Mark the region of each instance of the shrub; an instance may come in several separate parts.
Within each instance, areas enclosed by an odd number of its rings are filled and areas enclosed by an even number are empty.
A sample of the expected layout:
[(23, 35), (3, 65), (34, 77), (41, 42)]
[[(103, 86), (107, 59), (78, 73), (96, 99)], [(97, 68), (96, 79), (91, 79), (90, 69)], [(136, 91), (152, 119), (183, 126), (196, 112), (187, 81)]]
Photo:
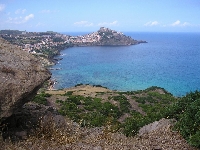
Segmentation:
[(103, 115), (107, 117), (111, 116), (115, 118), (120, 118), (118, 117), (122, 114), (121, 113), (118, 108), (119, 107), (115, 106), (109, 102), (104, 102), (106, 103), (103, 103), (101, 108), (100, 111)]
[(79, 83), (81, 84), (76, 84), (75, 87), (83, 85), (83, 83)]
[(106, 88), (106, 89), (108, 88), (101, 85), (93, 85), (93, 87), (99, 87)]
[(71, 95), (71, 97), (70, 95), (68, 99), (67, 97), (67, 101), (74, 103), (77, 105), (80, 105), (81, 104), (80, 100), (85, 98), (82, 96), (77, 96)]
[(128, 113), (130, 108), (131, 108), (131, 107), (130, 103), (129, 103), (127, 98), (123, 95), (118, 95), (120, 96), (115, 96), (111, 97), (114, 99), (112, 100), (119, 101), (120, 105), (120, 109), (122, 113)]
[(180, 132), (182, 136), (188, 140), (190, 144), (196, 146), (200, 148), (200, 99), (198, 99), (191, 103), (190, 104), (182, 114), (180, 114), (180, 118), (176, 126), (177, 128)]
[(38, 94), (34, 97), (32, 101), (33, 101), (39, 104), (47, 105), (47, 101), (46, 97), (50, 97), (51, 95), (51, 94), (43, 92), (39, 94)]
[(190, 145), (200, 148), (200, 130), (199, 132), (198, 130), (196, 134), (191, 136), (189, 140), (188, 140)]
[(65, 96), (71, 96), (73, 93), (73, 91), (69, 91), (64, 94), (62, 95)]
[(123, 128), (123, 133), (127, 136), (133, 136), (137, 134), (139, 130), (139, 128), (140, 128), (138, 123), (134, 117), (130, 118), (128, 118), (125, 120), (125, 124), (123, 126), (124, 130)]
[(39, 104), (41, 104), (46, 105), (47, 103), (47, 102), (46, 98), (40, 95), (36, 95), (33, 100), (35, 102)]
[(143, 104), (145, 104), (146, 100), (146, 98), (144, 97), (138, 97), (140, 98), (136, 99), (136, 102)]
[(188, 94), (169, 107), (167, 109), (165, 116), (169, 117), (170, 118), (175, 118), (178, 120), (176, 125), (175, 127), (181, 134), (190, 144), (199, 148), (200, 148), (200, 92), (196, 91)]

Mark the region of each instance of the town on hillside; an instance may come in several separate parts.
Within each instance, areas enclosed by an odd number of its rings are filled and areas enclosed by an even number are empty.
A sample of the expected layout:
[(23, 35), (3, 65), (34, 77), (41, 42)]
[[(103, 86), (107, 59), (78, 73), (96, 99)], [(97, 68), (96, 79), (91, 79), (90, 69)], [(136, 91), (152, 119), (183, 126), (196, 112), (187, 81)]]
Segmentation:
[(35, 55), (37, 55), (40, 57), (48, 59), (52, 59), (54, 56), (59, 54), (60, 50), (62, 50), (69, 47), (78, 46), (102, 46), (107, 45), (111, 46), (128, 45), (133, 45), (141, 43), (146, 43), (146, 41), (139, 41), (135, 40), (128, 36), (125, 36), (123, 33), (112, 30), (108, 28), (102, 27), (96, 32), (94, 32), (86, 35), (74, 36), (67, 35), (51, 31), (43, 32), (31, 32), (15, 30), (0, 30), (0, 36), (12, 44), (16, 45), (21, 49)]

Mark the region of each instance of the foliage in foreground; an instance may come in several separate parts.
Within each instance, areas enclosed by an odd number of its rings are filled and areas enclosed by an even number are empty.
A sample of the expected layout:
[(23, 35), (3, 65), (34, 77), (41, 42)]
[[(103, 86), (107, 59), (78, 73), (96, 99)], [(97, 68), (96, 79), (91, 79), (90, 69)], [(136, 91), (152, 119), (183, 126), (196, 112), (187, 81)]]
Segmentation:
[(49, 117), (41, 119), (38, 125), (39, 125), (37, 129), (33, 131), (33, 133), (24, 140), (18, 141), (14, 143), (8, 140), (4, 141), (0, 135), (0, 140), (1, 150), (40, 150), (61, 150), (84, 149), (116, 149), (114, 150), (130, 149), (177, 149), (175, 150), (182, 149), (197, 150), (197, 149), (190, 147), (177, 132), (175, 135), (170, 128), (160, 130), (143, 136), (139, 138), (130, 137), (128, 138), (118, 133), (111, 133), (109, 125), (102, 128), (81, 128), (69, 120), (67, 118), (66, 122), (62, 122), (62, 124), (56, 124), (53, 118), (50, 115)]
[(115, 106), (109, 102), (102, 103), (100, 98), (84, 97), (83, 96), (69, 95), (69, 96), (65, 101), (57, 100), (57, 103), (59, 103), (61, 107), (59, 111), (62, 115), (70, 117), (73, 120), (79, 123), (83, 126), (95, 126), (95, 127), (99, 126), (103, 126), (107, 122), (110, 117), (112, 117), (116, 119), (120, 117), (118, 116), (121, 116), (121, 112), (118, 107)]
[[(132, 136), (136, 135), (141, 127), (148, 124), (158, 120), (162, 118), (175, 118), (177, 122), (175, 129), (179, 131), (183, 137), (187, 140), (190, 145), (200, 148), (200, 92), (196, 91), (197, 92), (190, 93), (185, 96), (181, 98), (177, 98), (173, 97), (170, 93), (165, 92), (161, 94), (155, 91), (153, 91), (157, 88), (150, 88), (143, 91), (119, 92), (117, 93), (118, 95), (108, 97), (108, 101), (104, 101), (100, 98), (96, 98), (73, 95), (73, 92), (69, 91), (62, 96), (66, 96), (66, 101), (57, 100), (61, 107), (59, 111), (61, 115), (67, 116), (73, 120), (77, 122), (83, 126), (92, 127), (96, 127), (105, 126), (107, 122), (111, 122), (111, 125), (113, 129), (112, 131), (116, 131), (120, 129), (127, 136)], [(145, 114), (144, 116), (138, 112), (133, 110), (126, 96), (132, 97), (131, 98), (140, 104), (138, 106), (142, 109)], [(42, 93), (35, 97), (34, 101), (41, 104), (46, 104), (46, 97), (49, 97), (50, 95)], [(127, 113), (131, 116), (127, 118), (123, 122), (119, 122), (118, 119)], [(117, 106), (109, 101), (115, 101), (119, 104)]]
[(180, 130), (181, 135), (188, 141), (190, 145), (200, 148), (200, 92), (197, 91), (192, 93), (192, 92), (188, 94), (184, 97), (180, 99), (180, 100), (169, 107), (168, 112), (166, 112), (166, 116), (167, 115), (171, 118), (176, 118), (178, 121), (175, 127), (179, 132)]
[[(159, 87), (153, 87), (144, 91), (130, 92), (117, 92), (113, 95), (108, 97), (108, 100), (106, 101), (99, 98), (86, 97), (78, 95), (73, 95), (73, 92), (67, 92), (62, 96), (67, 96), (66, 101), (58, 100), (57, 101), (60, 105), (59, 113), (63, 115), (70, 117), (74, 121), (78, 122), (83, 126), (87, 126), (91, 127), (104, 126), (109, 119), (115, 131), (119, 129), (127, 136), (132, 136), (136, 135), (141, 127), (147, 124), (151, 123), (160, 119), (164, 117), (164, 112), (163, 107), (167, 106), (176, 100), (170, 93), (165, 92), (164, 94), (160, 94), (156, 92), (151, 92)], [(132, 97), (131, 101), (132, 100), (139, 102), (139, 107), (141, 107), (146, 115), (143, 115), (133, 109), (129, 101), (131, 100), (126, 97)], [(126, 118), (122, 123), (118, 121), (120, 117), (124, 117), (122, 116), (128, 113), (130, 117)]]
[(36, 103), (40, 104), (47, 105), (47, 99), (46, 98), (51, 96), (52, 95), (44, 92), (40, 92), (42, 93), (36, 95), (33, 99), (32, 101), (34, 101)]

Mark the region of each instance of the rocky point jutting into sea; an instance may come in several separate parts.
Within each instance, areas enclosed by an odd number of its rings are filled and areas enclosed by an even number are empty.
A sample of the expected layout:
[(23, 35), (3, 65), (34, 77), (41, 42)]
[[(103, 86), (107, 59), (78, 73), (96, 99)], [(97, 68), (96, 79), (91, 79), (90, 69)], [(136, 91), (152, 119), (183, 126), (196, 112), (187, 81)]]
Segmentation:
[(145, 41), (139, 41), (135, 40), (130, 37), (123, 34), (122, 32), (118, 32), (114, 30), (109, 29), (109, 28), (102, 27), (96, 32), (94, 32), (86, 35), (74, 37), (76, 39), (73, 42), (74, 45), (79, 46), (117, 46), (130, 45), (134, 45), (142, 43), (148, 43)]
[(118, 32), (114, 30), (109, 29), (109, 28), (102, 27), (96, 32), (94, 32), (89, 34), (77, 36), (66, 35), (54, 32), (30, 32), (14, 30), (1, 30), (0, 32), (0, 36), (11, 43), (18, 46), (18, 47), (23, 49), (23, 50), (35, 55), (40, 58), (41, 62), (46, 66), (53, 65), (52, 61), (53, 62), (56, 62), (56, 60), (52, 58), (60, 53), (60, 50), (67, 49), (65, 48), (76, 46), (119, 46), (134, 45), (142, 43), (146, 43), (146, 41), (141, 41), (135, 40), (130, 37), (125, 35), (121, 32)]

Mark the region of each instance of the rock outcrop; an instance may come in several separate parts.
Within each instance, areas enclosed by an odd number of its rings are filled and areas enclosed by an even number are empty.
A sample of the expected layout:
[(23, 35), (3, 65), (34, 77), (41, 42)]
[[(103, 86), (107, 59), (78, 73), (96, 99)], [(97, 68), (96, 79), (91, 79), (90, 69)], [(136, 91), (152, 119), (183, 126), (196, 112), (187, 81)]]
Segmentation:
[(112, 30), (108, 28), (101, 27), (97, 32), (100, 36), (101, 37), (99, 41), (98, 40), (97, 45), (115, 45), (113, 46), (118, 45), (135, 45), (141, 43), (148, 43), (145, 41), (138, 41), (133, 39), (129, 36), (124, 35), (123, 33)]
[(142, 43), (148, 43), (145, 41), (138, 41), (133, 39), (129, 36), (127, 36), (120, 32), (118, 32), (114, 30), (108, 29), (110, 28), (101, 27), (97, 32), (93, 32), (93, 33), (82, 36), (78, 36), (74, 38), (77, 39), (72, 42), (74, 45), (81, 46), (121, 46), (130, 45), (134, 45)]
[(158, 130), (161, 128), (166, 128), (170, 126), (173, 126), (174, 125), (176, 121), (173, 119), (167, 119), (163, 118), (158, 121), (156, 121), (147, 125), (143, 126), (139, 131), (138, 135), (140, 136), (144, 134), (147, 134), (153, 131)]
[(48, 106), (37, 104), (33, 102), (29, 102), (20, 107), (22, 108), (13, 114), (13, 115), (2, 122), (2, 125), (6, 125), (6, 129), (3, 128), (2, 137), (5, 139), (10, 137), (12, 140), (25, 139), (27, 138), (27, 135), (30, 135), (32, 131), (36, 129), (40, 123), (42, 123), (46, 125), (50, 123), (50, 118), (52, 122), (53, 120), (54, 125), (55, 125), (59, 128), (62, 126), (65, 119), (64, 116), (59, 115), (59, 114), (56, 109), (50, 106)]
[(19, 110), (23, 105), (24, 104), (32, 99), (32, 98), (37, 92), (44, 82), (50, 78), (50, 72), (41, 65), (38, 59), (34, 56), (30, 54), (19, 49), (17, 46), (9, 44), (9, 43), (1, 38), (0, 39), (0, 93), (0, 122), (5, 118), (9, 117), (10, 116), (15, 112)]

